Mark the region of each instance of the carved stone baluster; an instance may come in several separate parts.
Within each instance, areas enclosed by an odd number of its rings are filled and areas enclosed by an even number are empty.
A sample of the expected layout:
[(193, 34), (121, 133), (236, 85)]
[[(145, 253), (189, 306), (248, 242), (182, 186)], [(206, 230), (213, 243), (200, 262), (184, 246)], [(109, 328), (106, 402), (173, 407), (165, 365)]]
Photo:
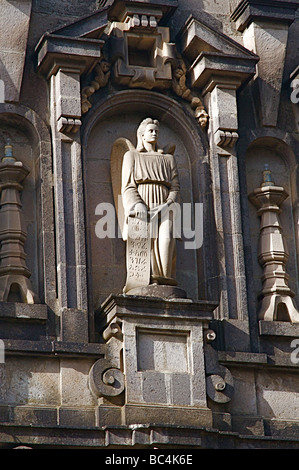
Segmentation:
[(279, 218), (281, 204), (289, 197), (284, 188), (275, 185), (271, 178), (271, 173), (266, 167), (264, 173), (264, 181), (259, 188), (255, 189), (248, 197), (258, 210), (258, 214), (261, 218), (260, 233), (260, 245), (258, 259), (264, 270), (263, 279), (263, 288), (261, 294), (262, 298), (259, 313), (259, 320), (288, 320), (292, 322), (299, 322), (299, 314), (292, 298), (294, 294), (288, 286), (288, 276), (286, 272), (286, 263), (288, 259), (288, 252)]
[(27, 235), (24, 228), (20, 195), (23, 188), (21, 184), (25, 179), (29, 173), (29, 169), (21, 162), (16, 160), (12, 153), (12, 147), (9, 142), (5, 147), (5, 154), (0, 164), (0, 190), (1, 194), (0, 207), (0, 240), (1, 244), (0, 251), (0, 301), (8, 301), (10, 292), (16, 287), (22, 301), (29, 304), (38, 303), (39, 301), (36, 295), (32, 290), (31, 283), (29, 279), (31, 273), (26, 265), (26, 255), (24, 251), (24, 245)]

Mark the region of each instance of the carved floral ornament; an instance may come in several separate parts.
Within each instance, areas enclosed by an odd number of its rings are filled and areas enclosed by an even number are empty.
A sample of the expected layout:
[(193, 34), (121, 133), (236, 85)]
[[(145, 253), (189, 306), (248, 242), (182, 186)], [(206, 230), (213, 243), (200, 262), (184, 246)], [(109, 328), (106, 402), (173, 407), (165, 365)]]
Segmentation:
[[(168, 86), (176, 95), (189, 103), (193, 111), (194, 116), (200, 125), (202, 129), (205, 129), (208, 123), (209, 116), (200, 98), (193, 93), (186, 85), (186, 78), (187, 68), (182, 57), (176, 54), (176, 58), (171, 63), (171, 80), (169, 80)], [(92, 104), (89, 98), (100, 89), (105, 87), (111, 79), (111, 70), (113, 65), (106, 58), (102, 58), (96, 66), (88, 85), (84, 86), (81, 92), (81, 104), (82, 114), (86, 114), (92, 106)], [(152, 81), (152, 86), (146, 83), (143, 78), (143, 81), (137, 80), (136, 86), (147, 89), (155, 87), (155, 81)]]
[(163, 90), (171, 89), (177, 96), (190, 103), (195, 117), (203, 129), (207, 126), (208, 115), (200, 98), (192, 93), (186, 84), (186, 77), (187, 69), (182, 57), (178, 54), (175, 43), (170, 42), (170, 32), (169, 27), (162, 27), (159, 23), (164, 14), (160, 7), (149, 5), (139, 6), (129, 3), (125, 5), (124, 10), (117, 13), (117, 20), (111, 22), (108, 28), (105, 47), (108, 54), (106, 58), (102, 57), (96, 67), (88, 85), (83, 88), (81, 93), (82, 103), (82, 114), (86, 114), (92, 105), (89, 99), (97, 90), (106, 86), (110, 79), (113, 85), (137, 88)]

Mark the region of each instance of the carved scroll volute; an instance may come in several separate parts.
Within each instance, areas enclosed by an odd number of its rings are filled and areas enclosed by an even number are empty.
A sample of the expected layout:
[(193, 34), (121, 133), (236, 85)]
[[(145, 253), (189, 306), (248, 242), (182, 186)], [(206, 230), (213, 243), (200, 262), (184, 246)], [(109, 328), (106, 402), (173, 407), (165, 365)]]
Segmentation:
[(216, 333), (212, 330), (207, 330), (205, 336), (206, 341), (205, 348), (205, 358), (206, 380), (206, 388), (208, 397), (216, 403), (223, 404), (228, 403), (232, 398), (234, 391), (234, 381), (231, 372), (225, 367), (219, 364), (218, 360), (217, 351), (213, 348), (211, 344), (216, 338)]
[(228, 369), (223, 366), (218, 365), (218, 369), (217, 373), (213, 374), (207, 376), (206, 380), (207, 384), (207, 394), (214, 402), (219, 403), (223, 403), (221, 404), (227, 403), (231, 400), (234, 389), (233, 379), (232, 375)]
[(116, 368), (111, 362), (104, 358), (96, 361), (92, 367), (89, 373), (89, 386), (92, 393), (97, 397), (114, 397), (120, 395), (124, 391), (125, 385), (124, 376), (120, 369)]

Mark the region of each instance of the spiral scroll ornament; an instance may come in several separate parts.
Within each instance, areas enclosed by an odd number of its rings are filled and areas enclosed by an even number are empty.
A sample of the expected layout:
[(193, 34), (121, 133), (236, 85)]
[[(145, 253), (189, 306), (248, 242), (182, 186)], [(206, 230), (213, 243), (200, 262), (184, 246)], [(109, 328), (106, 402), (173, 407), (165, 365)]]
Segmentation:
[(117, 368), (112, 365), (111, 362), (105, 359), (99, 359), (91, 368), (89, 374), (89, 386), (92, 393), (97, 397), (114, 397), (119, 395), (123, 392), (125, 387), (125, 383), (124, 376), (120, 369)]
[(219, 403), (223, 403), (221, 404), (227, 403), (231, 400), (234, 390), (234, 384), (232, 375), (228, 369), (220, 365), (218, 365), (217, 373), (209, 375), (206, 379), (207, 387), (207, 394), (214, 402)]

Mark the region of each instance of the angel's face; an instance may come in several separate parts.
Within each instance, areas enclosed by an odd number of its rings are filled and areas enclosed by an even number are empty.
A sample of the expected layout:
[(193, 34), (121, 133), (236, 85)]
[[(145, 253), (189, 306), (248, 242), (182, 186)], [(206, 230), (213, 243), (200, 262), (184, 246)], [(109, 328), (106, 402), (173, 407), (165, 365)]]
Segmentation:
[(143, 141), (149, 143), (153, 143), (153, 144), (157, 143), (158, 139), (159, 131), (159, 127), (155, 124), (148, 124), (145, 129), (143, 136)]

